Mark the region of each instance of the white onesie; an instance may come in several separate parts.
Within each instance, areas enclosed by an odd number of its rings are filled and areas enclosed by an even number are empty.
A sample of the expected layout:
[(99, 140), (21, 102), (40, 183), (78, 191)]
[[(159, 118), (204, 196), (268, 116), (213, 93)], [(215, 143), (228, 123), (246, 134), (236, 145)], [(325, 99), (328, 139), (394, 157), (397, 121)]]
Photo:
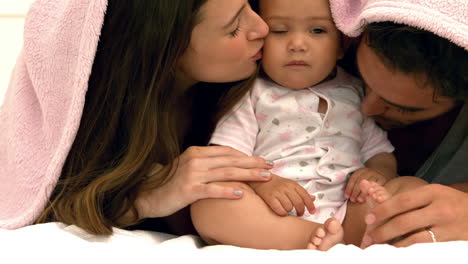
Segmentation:
[[(230, 146), (249, 155), (261, 156), (275, 162), (271, 173), (296, 181), (310, 193), (316, 197), (315, 203), (316, 211), (311, 215), (307, 210), (302, 218), (323, 224), (331, 216), (343, 221), (346, 210), (346, 200), (344, 190), (348, 177), (356, 169), (364, 167), (364, 162), (379, 153), (393, 151), (393, 147), (387, 139), (385, 132), (375, 125), (374, 121), (360, 113), (360, 95), (359, 81), (339, 68), (335, 78), (308, 89), (297, 90), (285, 88), (265, 79), (258, 78), (252, 90), (219, 123), (209, 143)], [(318, 113), (319, 98), (323, 98), (327, 103), (327, 110), (325, 114)]]

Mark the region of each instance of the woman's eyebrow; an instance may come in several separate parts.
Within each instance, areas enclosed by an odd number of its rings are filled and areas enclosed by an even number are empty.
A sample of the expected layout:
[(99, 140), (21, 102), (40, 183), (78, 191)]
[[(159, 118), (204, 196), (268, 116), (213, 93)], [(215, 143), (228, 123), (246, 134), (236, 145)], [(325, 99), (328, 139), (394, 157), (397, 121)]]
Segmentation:
[(236, 20), (244, 9), (245, 9), (246, 5), (244, 4), (238, 11), (233, 18), (231, 18), (229, 22), (221, 28), (224, 30), (225, 30), (230, 27), (231, 27), (231, 26)]

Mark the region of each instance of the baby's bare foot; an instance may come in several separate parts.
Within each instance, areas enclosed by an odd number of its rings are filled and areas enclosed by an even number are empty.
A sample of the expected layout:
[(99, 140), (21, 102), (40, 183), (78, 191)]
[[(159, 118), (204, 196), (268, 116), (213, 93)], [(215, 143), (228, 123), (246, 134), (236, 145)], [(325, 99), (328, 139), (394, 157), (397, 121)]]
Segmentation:
[[(370, 209), (374, 208), (378, 204), (380, 204), (389, 199), (391, 195), (385, 187), (375, 182), (371, 182), (363, 179), (360, 183), (361, 192), (365, 194), (365, 198), (368, 205)], [(374, 225), (367, 225), (366, 230), (363, 236), (363, 240), (360, 247), (365, 248), (370, 245), (369, 238), (367, 235), (368, 232), (372, 230), (377, 226)]]
[(326, 251), (335, 245), (339, 243), (343, 243), (344, 230), (340, 222), (335, 218), (329, 218), (322, 227), (318, 227), (312, 237), (307, 247), (309, 249), (324, 251)]
[(370, 181), (366, 180), (362, 180), (360, 183), (361, 192), (365, 194), (366, 200), (370, 208), (373, 208), (378, 204), (382, 203), (387, 200), (391, 197), (391, 194), (387, 191), (385, 187), (375, 182)]

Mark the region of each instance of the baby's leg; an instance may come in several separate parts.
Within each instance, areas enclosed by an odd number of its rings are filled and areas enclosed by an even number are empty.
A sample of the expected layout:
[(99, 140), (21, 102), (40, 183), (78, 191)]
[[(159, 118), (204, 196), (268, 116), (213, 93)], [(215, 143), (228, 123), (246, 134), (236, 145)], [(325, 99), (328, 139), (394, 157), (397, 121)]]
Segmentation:
[(219, 183), (226, 185), (234, 185), (244, 190), (243, 198), (237, 200), (215, 199), (206, 199), (198, 201), (191, 206), (191, 214), (194, 225), (199, 233), (206, 242), (210, 244), (214, 244), (218, 243), (250, 248), (263, 249), (278, 249), (282, 250), (297, 249), (305, 249), (311, 240), (311, 237), (315, 235), (316, 229), (323, 225), (292, 216), (279, 216), (272, 211), (269, 207), (248, 185), (241, 183)]

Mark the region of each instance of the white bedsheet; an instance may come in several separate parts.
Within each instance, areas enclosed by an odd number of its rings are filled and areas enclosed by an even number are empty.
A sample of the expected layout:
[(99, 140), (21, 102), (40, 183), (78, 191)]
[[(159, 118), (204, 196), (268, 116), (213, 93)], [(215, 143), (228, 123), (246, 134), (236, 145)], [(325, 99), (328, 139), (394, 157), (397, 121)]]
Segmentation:
[(275, 263), (283, 263), (290, 264), (299, 262), (306, 263), (348, 263), (371, 264), (390, 263), (394, 264), (407, 263), (423, 264), (432, 263), (444, 264), (449, 263), (468, 263), (468, 242), (453, 242), (420, 244), (405, 248), (397, 248), (387, 245), (375, 245), (364, 250), (348, 245), (337, 245), (327, 252), (304, 250), (285, 251), (271, 250), (258, 250), (227, 246), (214, 246), (204, 247), (200, 239), (195, 236), (188, 236), (176, 237), (167, 234), (143, 231), (130, 231), (115, 229), (113, 236), (91, 236), (75, 226), (69, 226), (59, 223), (49, 223), (31, 226), (16, 230), (0, 230), (0, 263), (146, 263)]

